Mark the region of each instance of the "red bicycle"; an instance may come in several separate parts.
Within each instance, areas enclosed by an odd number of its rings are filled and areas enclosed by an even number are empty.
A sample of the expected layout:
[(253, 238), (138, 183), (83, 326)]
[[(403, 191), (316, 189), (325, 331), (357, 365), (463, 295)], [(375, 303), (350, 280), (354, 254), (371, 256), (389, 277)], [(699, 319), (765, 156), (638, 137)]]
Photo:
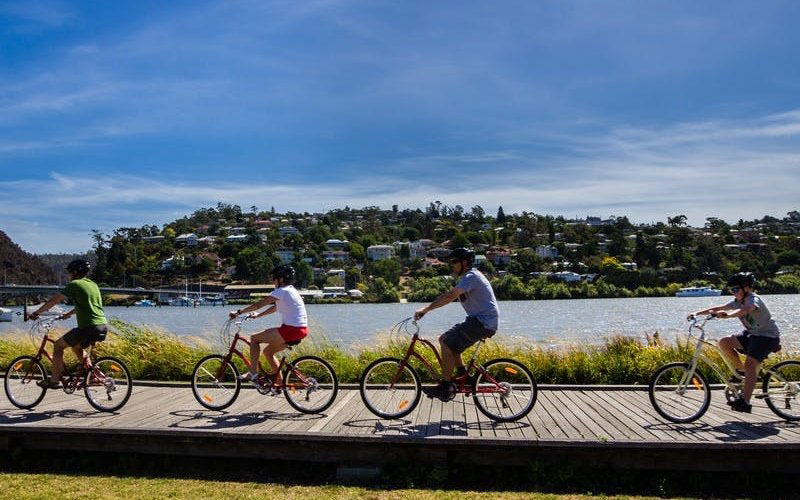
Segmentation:
[[(70, 394), (82, 389), (90, 405), (99, 411), (112, 412), (119, 410), (127, 403), (132, 391), (131, 376), (128, 368), (123, 361), (113, 357), (103, 357), (91, 362), (92, 341), (88, 350), (89, 356), (81, 362), (75, 371), (65, 370), (60, 379), (61, 387), (65, 393)], [(31, 409), (40, 403), (48, 390), (37, 385), (38, 381), (48, 378), (47, 372), (42, 361), (44, 357), (52, 363), (52, 357), (46, 348), (48, 343), (56, 344), (54, 340), (48, 336), (56, 319), (38, 319), (31, 327), (30, 334), (32, 342), (37, 346), (37, 335), (44, 333), (37, 352), (34, 356), (23, 355), (13, 360), (6, 371), (4, 382), (5, 393), (12, 404), (21, 409)]]
[[(281, 375), (275, 383), (268, 375), (259, 361), (259, 376), (251, 382), (261, 394), (276, 395), (283, 393), (290, 405), (302, 413), (319, 413), (328, 408), (334, 401), (338, 390), (338, 381), (333, 367), (323, 359), (313, 356), (303, 356), (288, 362), (284, 356), (280, 359), (279, 371)], [(194, 369), (192, 379), (192, 390), (197, 401), (207, 409), (220, 410), (227, 408), (237, 399), (241, 386), (238, 369), (232, 361), (234, 355), (240, 358), (249, 369), (251, 362), (236, 348), (239, 341), (249, 346), (250, 342), (244, 337), (240, 335), (241, 325), (246, 319), (227, 320), (220, 332), (222, 344), (229, 346), (225, 355), (216, 354), (207, 356), (199, 361)], [(290, 349), (301, 341), (286, 342)]]
[[(441, 367), (441, 357), (436, 347), (429, 341), (419, 336), (419, 326), (412, 318), (408, 318), (393, 326), (392, 332), (404, 332), (412, 337), (404, 358), (381, 358), (370, 364), (363, 373), (360, 382), (360, 391), (362, 399), (369, 410), (380, 418), (397, 419), (409, 414), (418, 405), (421, 394), (421, 381), (417, 370), (409, 363), (412, 357), (418, 360), (432, 374), (439, 373), (415, 348), (418, 342), (431, 349)], [(453, 380), (456, 386), (456, 394), (472, 395), (475, 404), (482, 413), (494, 421), (505, 422), (516, 421), (529, 413), (535, 404), (537, 396), (537, 385), (529, 369), (521, 363), (512, 359), (500, 358), (489, 361), (482, 365), (475, 362), (477, 355), (485, 341), (481, 339), (466, 366), (466, 374)], [(412, 332), (409, 327), (409, 323), (416, 329)]]

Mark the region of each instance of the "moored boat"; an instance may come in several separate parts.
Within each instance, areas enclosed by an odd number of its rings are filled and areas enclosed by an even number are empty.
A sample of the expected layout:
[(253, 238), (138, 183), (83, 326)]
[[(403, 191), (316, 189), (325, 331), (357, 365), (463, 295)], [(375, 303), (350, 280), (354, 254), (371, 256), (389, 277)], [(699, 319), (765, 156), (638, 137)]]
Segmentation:
[(707, 286), (705, 287), (688, 287), (682, 288), (674, 295), (677, 297), (694, 297), (717, 296), (721, 296), (722, 290), (712, 288), (712, 287)]

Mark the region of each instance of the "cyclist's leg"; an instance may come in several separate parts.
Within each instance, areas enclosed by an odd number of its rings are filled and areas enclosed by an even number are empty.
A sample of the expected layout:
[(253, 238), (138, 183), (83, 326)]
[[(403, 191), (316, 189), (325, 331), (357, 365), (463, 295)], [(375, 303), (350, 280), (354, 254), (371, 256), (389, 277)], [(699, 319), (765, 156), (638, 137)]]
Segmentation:
[(723, 354), (732, 364), (736, 370), (740, 374), (744, 372), (745, 368), (738, 353), (745, 349), (747, 341), (747, 335), (744, 331), (743, 333), (726, 337), (719, 340), (718, 345)]
[(747, 355), (744, 365), (745, 369), (745, 378), (742, 397), (744, 401), (749, 403), (756, 384), (758, 371), (761, 364), (761, 361), (752, 356)]
[(277, 329), (268, 329), (251, 336), (250, 339), (250, 360), (249, 375), (251, 379), (257, 375), (259, 366), (259, 362), (261, 351), (261, 344), (267, 342), (269, 332)]
[(270, 375), (274, 376), (278, 374), (279, 364), (275, 354), (286, 349), (287, 347), (285, 341), (281, 335), (278, 328), (273, 328), (265, 331), (265, 343), (267, 344), (263, 351), (264, 355), (268, 362), (270, 367)]
[(51, 384), (59, 382), (63, 371), (64, 363), (63, 356), (67, 347), (75, 348), (76, 347), (80, 348), (80, 344), (88, 338), (88, 329), (75, 328), (67, 332), (67, 333), (54, 343), (51, 379)]
[(69, 346), (63, 337), (54, 343), (53, 354), (52, 370), (50, 378), (52, 384), (54, 384), (59, 382), (61, 374), (63, 370), (64, 363), (63, 358), (65, 349)]
[(774, 351), (779, 344), (780, 340), (776, 338), (752, 335), (745, 350), (746, 357), (745, 364), (745, 370), (746, 376), (743, 391), (743, 398), (745, 402), (749, 402), (755, 387), (760, 366), (770, 353)]

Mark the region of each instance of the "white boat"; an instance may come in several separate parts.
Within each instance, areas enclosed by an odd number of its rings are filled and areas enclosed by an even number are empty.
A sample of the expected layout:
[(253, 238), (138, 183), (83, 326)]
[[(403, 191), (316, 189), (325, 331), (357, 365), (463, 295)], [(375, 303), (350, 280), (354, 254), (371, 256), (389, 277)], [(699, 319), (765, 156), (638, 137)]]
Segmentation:
[(156, 303), (154, 301), (147, 299), (144, 299), (134, 302), (134, 306), (143, 307), (155, 307)]
[(682, 288), (674, 295), (677, 297), (696, 297), (717, 296), (721, 296), (722, 290), (712, 288), (712, 287), (707, 286), (705, 287), (690, 287)]
[(1, 308), (0, 309), (0, 322), (12, 322), (13, 312), (11, 309)]
[(178, 306), (189, 307), (195, 305), (195, 300), (187, 296), (180, 296), (182, 297), (177, 297), (169, 300), (169, 306)]

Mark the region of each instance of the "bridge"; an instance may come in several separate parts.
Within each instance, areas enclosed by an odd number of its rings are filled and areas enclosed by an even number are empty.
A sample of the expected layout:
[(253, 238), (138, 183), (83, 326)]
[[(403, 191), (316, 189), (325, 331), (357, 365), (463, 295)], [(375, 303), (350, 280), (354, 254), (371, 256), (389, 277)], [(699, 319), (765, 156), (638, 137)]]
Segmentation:
[[(176, 296), (189, 295), (195, 297), (200, 295), (210, 297), (217, 296), (220, 292), (216, 291), (208, 292), (187, 291), (182, 289), (159, 289), (147, 288), (99, 287), (102, 294), (112, 294), (142, 296), (155, 296), (159, 295)], [(4, 285), (0, 285), (0, 295), (17, 296), (44, 295), (53, 295), (59, 292), (63, 289), (63, 285), (17, 285), (8, 284)]]

